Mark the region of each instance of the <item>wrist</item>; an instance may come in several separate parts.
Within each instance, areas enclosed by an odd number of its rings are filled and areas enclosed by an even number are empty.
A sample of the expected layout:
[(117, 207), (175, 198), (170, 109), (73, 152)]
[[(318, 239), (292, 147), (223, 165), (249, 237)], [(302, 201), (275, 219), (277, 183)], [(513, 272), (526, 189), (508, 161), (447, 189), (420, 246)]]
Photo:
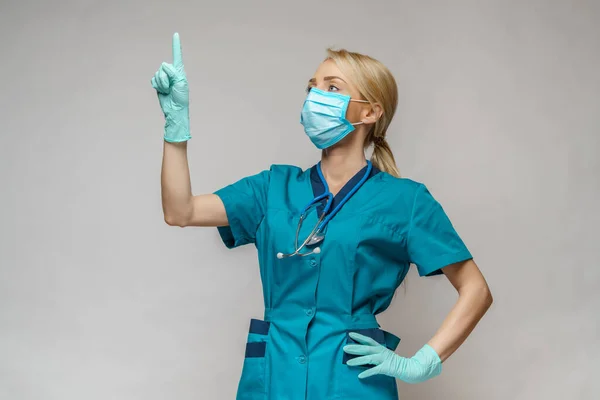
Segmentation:
[(442, 364), (442, 362), (441, 358), (434, 348), (430, 345), (429, 344), (425, 344), (420, 351), (421, 351), (426, 354), (427, 358), (430, 362), (432, 364)]
[(440, 358), (432, 347), (426, 344), (411, 358), (403, 358), (402, 357), (397, 369), (398, 373), (395, 376), (399, 379), (412, 384), (421, 383), (437, 376), (442, 372), (442, 364)]
[(165, 115), (164, 137), (165, 141), (172, 142), (182, 142), (191, 139), (189, 119), (189, 109), (186, 108), (171, 112)]
[(423, 380), (427, 380), (432, 378), (441, 374), (442, 370), (442, 360), (434, 349), (429, 344), (425, 344), (415, 355), (413, 358), (417, 360), (424, 367), (423, 372)]

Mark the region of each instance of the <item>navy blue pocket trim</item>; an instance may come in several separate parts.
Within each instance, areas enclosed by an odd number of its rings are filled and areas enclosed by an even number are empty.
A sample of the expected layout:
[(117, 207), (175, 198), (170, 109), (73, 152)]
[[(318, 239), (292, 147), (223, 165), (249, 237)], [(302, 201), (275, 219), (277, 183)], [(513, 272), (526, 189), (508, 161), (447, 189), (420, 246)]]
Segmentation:
[(270, 324), (269, 322), (256, 319), (251, 319), (250, 323), (249, 332), (254, 334), (267, 335), (268, 335)]
[(266, 349), (266, 342), (250, 342), (246, 344), (245, 357), (248, 358), (256, 358), (265, 357)]
[(394, 351), (400, 343), (401, 339), (397, 336), (389, 332), (385, 331), (383, 331), (386, 345), (387, 348), (392, 350)]
[[(355, 332), (365, 336), (373, 338), (377, 342), (389, 348), (387, 344), (386, 336), (384, 331), (378, 328), (370, 328), (366, 329), (354, 329), (349, 332)], [(343, 357), (342, 361), (344, 365), (349, 360), (360, 356), (349, 354), (343, 351)], [(350, 337), (348, 331), (347, 336), (346, 344), (360, 344)], [(369, 364), (361, 367), (368, 367), (373, 366)]]

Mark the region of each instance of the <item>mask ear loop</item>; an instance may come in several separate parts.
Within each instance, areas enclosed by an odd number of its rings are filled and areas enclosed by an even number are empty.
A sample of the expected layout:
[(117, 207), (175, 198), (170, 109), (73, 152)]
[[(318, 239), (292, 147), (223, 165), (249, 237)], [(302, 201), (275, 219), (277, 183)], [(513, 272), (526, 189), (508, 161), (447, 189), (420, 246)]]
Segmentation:
[[(349, 101), (353, 102), (366, 103), (371, 103), (367, 100), (357, 99), (350, 99)], [(361, 125), (365, 123), (362, 121), (355, 123), (351, 123), (351, 125), (355, 126), (357, 125)]]

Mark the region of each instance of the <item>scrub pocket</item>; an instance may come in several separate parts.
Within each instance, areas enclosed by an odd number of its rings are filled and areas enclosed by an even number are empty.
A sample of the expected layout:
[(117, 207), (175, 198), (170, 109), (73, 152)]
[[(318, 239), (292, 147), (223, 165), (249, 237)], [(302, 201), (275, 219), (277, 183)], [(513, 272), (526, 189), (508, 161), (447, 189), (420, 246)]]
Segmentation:
[[(342, 365), (340, 371), (337, 395), (340, 399), (354, 400), (370, 398), (375, 398), (379, 400), (398, 400), (396, 379), (385, 375), (377, 375), (363, 379), (359, 379), (358, 375), (366, 369), (373, 367), (373, 365), (355, 366), (346, 366), (347, 361), (358, 356), (343, 352)], [(394, 351), (400, 342), (400, 338), (388, 332), (378, 328), (370, 328), (368, 329), (352, 329), (347, 332), (345, 344), (359, 344), (349, 336), (349, 332), (355, 332), (372, 338), (379, 343)]]
[(267, 387), (266, 380), (267, 376), (266, 369), (266, 353), (268, 344), (270, 323), (265, 321), (255, 319), (251, 319), (246, 346), (245, 355), (241, 376), (238, 387), (236, 400), (263, 400), (267, 399)]

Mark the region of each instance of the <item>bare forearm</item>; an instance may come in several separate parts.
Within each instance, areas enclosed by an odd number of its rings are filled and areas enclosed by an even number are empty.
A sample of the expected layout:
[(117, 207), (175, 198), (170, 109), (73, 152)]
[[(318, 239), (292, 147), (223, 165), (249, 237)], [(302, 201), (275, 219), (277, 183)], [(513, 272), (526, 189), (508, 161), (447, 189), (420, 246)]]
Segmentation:
[(428, 344), (435, 349), (443, 362), (458, 349), (458, 348), (466, 339), (486, 312), (492, 303), (492, 298), (488, 286), (484, 282), (479, 284), (467, 285), (459, 290), (459, 295), (458, 300), (444, 321), (439, 329)]
[(161, 190), (163, 211), (166, 222), (172, 225), (185, 225), (186, 221), (190, 219), (193, 211), (191, 183), (187, 155), (187, 142), (177, 143), (171, 143), (164, 141), (162, 169), (161, 176)]

